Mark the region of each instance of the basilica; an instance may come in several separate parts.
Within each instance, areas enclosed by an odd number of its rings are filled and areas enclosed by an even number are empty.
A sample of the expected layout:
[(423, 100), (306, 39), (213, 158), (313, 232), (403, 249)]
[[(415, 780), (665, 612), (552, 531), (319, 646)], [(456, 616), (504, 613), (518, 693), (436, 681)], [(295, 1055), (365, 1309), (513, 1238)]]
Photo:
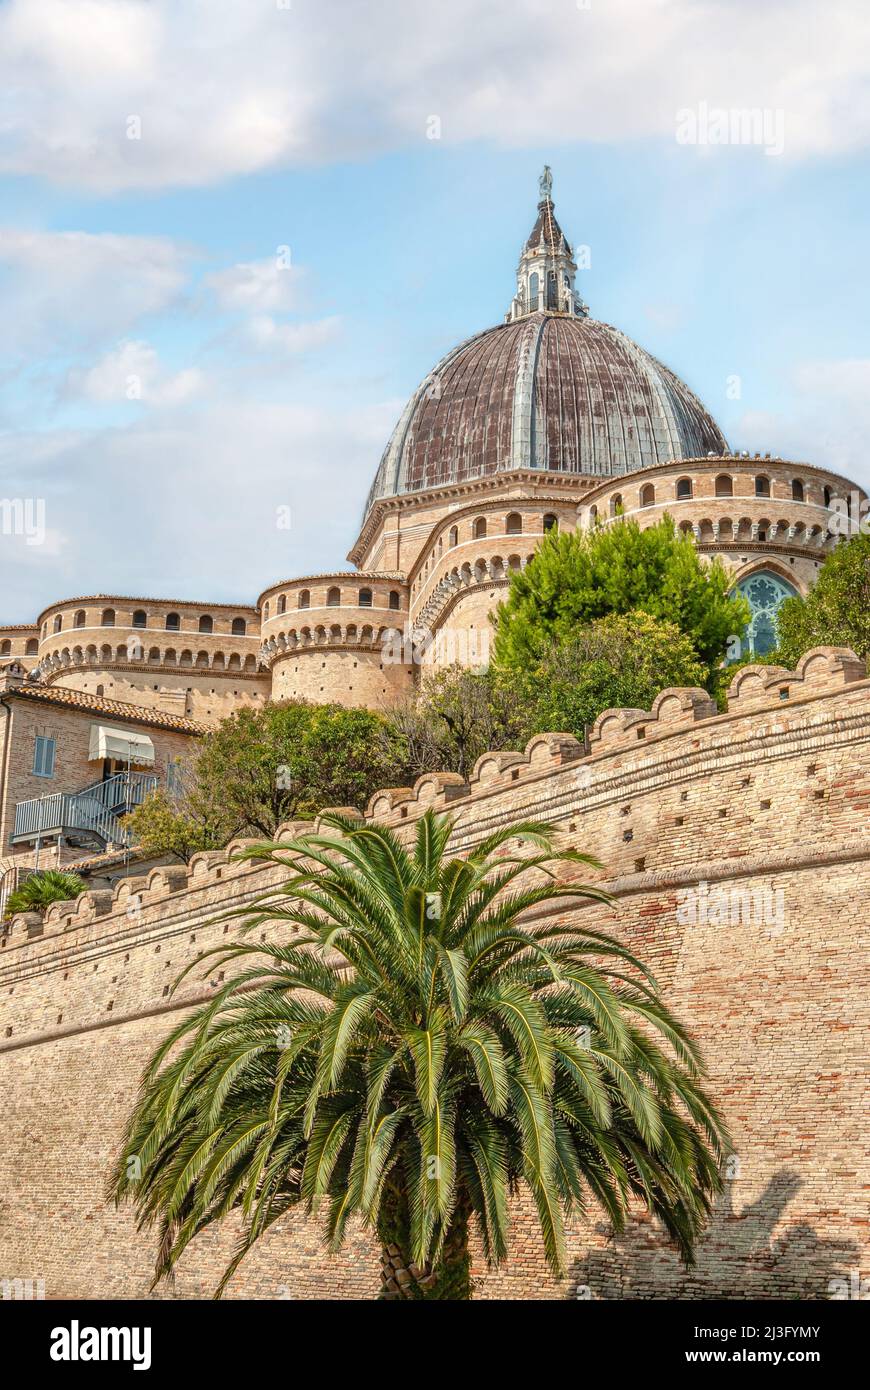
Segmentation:
[(829, 519), (842, 499), (864, 499), (854, 482), (822, 469), (761, 453), (733, 453), (710, 412), (679, 377), (618, 329), (595, 319), (576, 289), (577, 262), (555, 215), (550, 169), (544, 169), (534, 223), (520, 253), (515, 286), (503, 321), (472, 336), (447, 353), (412, 393), (376, 468), (359, 531), (347, 557), (354, 568), (270, 582), (253, 602), (239, 605), (109, 594), (66, 597), (45, 608), (30, 624), (0, 627), (0, 714), (5, 749), (0, 805), (0, 873), (50, 853), (58, 864), (117, 843), (118, 795), (129, 799), (133, 774), (138, 798), (171, 777), (191, 740), (241, 706), (296, 698), (381, 709), (408, 694), (427, 667), (485, 662), (491, 633), (490, 614), (549, 529), (616, 525), (625, 516), (646, 527), (668, 513), (705, 556), (722, 558), (751, 607), (751, 622), (739, 641), (744, 652), (767, 653), (776, 643), (776, 611), (786, 596), (806, 593), (838, 536)]

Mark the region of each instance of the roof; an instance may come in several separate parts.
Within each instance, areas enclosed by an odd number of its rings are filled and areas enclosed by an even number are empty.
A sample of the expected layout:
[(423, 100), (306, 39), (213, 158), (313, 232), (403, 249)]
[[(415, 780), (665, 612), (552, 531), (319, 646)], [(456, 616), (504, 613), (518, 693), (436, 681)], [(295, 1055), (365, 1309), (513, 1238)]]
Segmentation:
[(115, 719), (194, 736), (202, 736), (206, 731), (205, 727), (188, 718), (163, 711), (90, 694), (60, 686), (44, 686), (24, 682), (6, 688), (4, 698), (21, 698), (38, 703), (68, 708), (86, 713), (104, 715)]
[(542, 245), (551, 250), (569, 253), (570, 248), (554, 213), (552, 200), (547, 198), (539, 202), (537, 219), (525, 244), (525, 250), (536, 252)]
[(477, 335), (447, 354), (412, 396), (385, 450), (367, 504), (367, 511), (379, 498), (417, 492), (518, 468), (614, 477), (673, 460), (727, 452), (727, 443), (711, 415), (681, 379), (616, 328), (593, 319), (537, 311)]

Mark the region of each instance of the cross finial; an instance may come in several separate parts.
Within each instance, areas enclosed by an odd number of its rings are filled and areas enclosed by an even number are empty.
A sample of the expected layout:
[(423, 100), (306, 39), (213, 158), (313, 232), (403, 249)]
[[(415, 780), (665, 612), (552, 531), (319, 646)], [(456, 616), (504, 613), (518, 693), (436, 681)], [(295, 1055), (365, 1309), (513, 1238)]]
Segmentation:
[(549, 165), (545, 165), (542, 173), (539, 178), (539, 191), (541, 201), (551, 201), (552, 185), (552, 173)]

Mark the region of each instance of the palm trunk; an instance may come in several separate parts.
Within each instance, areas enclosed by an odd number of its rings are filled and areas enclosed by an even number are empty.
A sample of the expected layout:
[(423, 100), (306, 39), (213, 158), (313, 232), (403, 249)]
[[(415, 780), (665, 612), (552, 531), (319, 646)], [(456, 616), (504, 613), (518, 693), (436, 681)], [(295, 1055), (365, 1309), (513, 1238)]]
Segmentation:
[(472, 1297), (473, 1285), (470, 1275), (471, 1264), (468, 1237), (469, 1208), (461, 1198), (446, 1237), (439, 1262), (434, 1268), (420, 1268), (411, 1261), (407, 1253), (409, 1247), (407, 1205), (402, 1199), (397, 1199), (386, 1219), (382, 1220), (381, 1235), (383, 1240), (380, 1299), (427, 1300), (467, 1300)]

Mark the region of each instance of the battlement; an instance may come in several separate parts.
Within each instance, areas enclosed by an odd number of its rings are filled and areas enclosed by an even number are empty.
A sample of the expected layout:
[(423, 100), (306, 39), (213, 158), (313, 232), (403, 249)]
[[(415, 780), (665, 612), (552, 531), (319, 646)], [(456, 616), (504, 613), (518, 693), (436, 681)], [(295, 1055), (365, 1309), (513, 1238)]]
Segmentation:
[[(734, 763), (741, 744), (757, 745), (760, 736), (770, 742), (770, 757), (778, 734), (786, 744), (825, 720), (826, 706), (848, 694), (853, 719), (861, 715), (870, 722), (870, 688), (865, 663), (847, 648), (818, 647), (803, 655), (794, 672), (759, 664), (740, 668), (729, 686), (726, 711), (720, 713), (708, 692), (698, 688), (667, 688), (654, 699), (651, 710), (611, 709), (600, 714), (589, 734), (587, 748), (571, 734), (556, 732), (534, 736), (522, 751), (487, 752), (478, 759), (468, 780), (449, 772), (426, 772), (410, 787), (383, 788), (373, 795), (365, 809), (338, 808), (347, 813), (400, 828), (430, 809), (455, 815), (458, 842), (473, 838), (473, 824), (486, 824), (503, 809), (556, 819), (573, 792), (583, 793), (575, 812), (608, 798), (608, 784), (615, 780), (619, 795), (630, 797), (633, 782), (651, 787), (670, 777), (674, 760), (682, 764), (682, 778), (690, 774), (690, 762), (708, 767), (710, 757)], [(235, 840), (222, 850), (197, 853), (188, 865), (156, 867), (144, 876), (125, 879), (113, 890), (89, 890), (74, 901), (53, 904), (42, 919), (38, 914), (16, 914), (7, 928), (7, 947), (130, 915), (130, 903), (135, 903), (137, 921), (159, 915), (168, 900), (189, 893), (217, 898), (228, 891), (262, 890), (274, 870), (235, 857), (255, 840)], [(318, 827), (319, 820), (281, 824), (276, 839), (287, 839)], [(540, 788), (542, 779), (550, 781), (548, 817)], [(829, 717), (842, 724), (841, 709)], [(782, 720), (787, 705), (788, 724)]]

